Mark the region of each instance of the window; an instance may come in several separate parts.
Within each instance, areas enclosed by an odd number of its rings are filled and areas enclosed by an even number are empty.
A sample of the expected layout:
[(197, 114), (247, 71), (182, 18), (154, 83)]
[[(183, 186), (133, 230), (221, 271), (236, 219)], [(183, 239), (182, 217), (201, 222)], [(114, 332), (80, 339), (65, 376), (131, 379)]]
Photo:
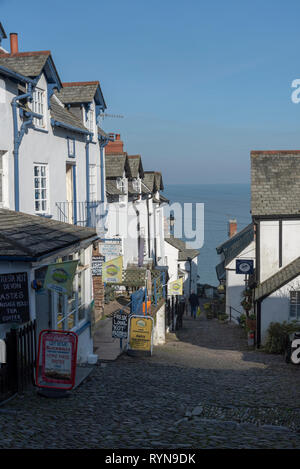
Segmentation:
[(96, 169), (96, 165), (89, 165), (89, 192), (90, 202), (95, 202), (97, 199), (97, 181), (96, 174), (97, 176)]
[(300, 291), (290, 291), (290, 319), (292, 320), (296, 320), (300, 319)]
[(34, 164), (34, 179), (35, 209), (35, 213), (48, 213), (49, 209), (48, 185), (48, 173), (46, 164)]
[(132, 181), (132, 185), (134, 190), (139, 193), (141, 192), (141, 180), (138, 178), (134, 178)]
[(45, 127), (44, 110), (45, 110), (44, 99), (44, 91), (40, 89), (36, 88), (33, 93), (32, 107), (32, 111), (43, 116), (41, 119), (37, 118), (33, 118), (33, 124), (37, 127)]
[(91, 109), (89, 109), (86, 116), (86, 126), (90, 132), (94, 133), (94, 111)]
[(126, 193), (126, 180), (123, 176), (123, 178), (119, 177), (117, 179), (117, 187), (122, 193)]
[(70, 158), (74, 158), (75, 156), (75, 140), (76, 139), (67, 137), (68, 154), (69, 159)]
[(57, 330), (70, 330), (79, 325), (82, 321), (87, 319), (86, 294), (85, 288), (86, 274), (87, 270), (85, 266), (85, 251), (81, 250), (79, 255), (73, 255), (62, 258), (63, 262), (75, 259), (79, 259), (77, 270), (74, 278), (72, 295), (68, 296), (55, 292), (53, 294), (54, 300), (53, 304), (54, 310), (54, 322), (53, 327)]
[(3, 181), (4, 177), (3, 172), (3, 156), (0, 150), (0, 206), (2, 206), (3, 202)]

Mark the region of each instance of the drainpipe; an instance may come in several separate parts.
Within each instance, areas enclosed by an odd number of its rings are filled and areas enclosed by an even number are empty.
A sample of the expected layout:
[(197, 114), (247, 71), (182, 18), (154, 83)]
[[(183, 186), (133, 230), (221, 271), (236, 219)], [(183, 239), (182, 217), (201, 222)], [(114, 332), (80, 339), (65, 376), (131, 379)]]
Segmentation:
[(90, 134), (89, 136), (88, 134), (85, 147), (86, 155), (86, 196), (87, 216), (87, 225), (89, 228), (90, 224), (90, 198), (90, 193), (89, 174), (89, 144), (91, 140)]
[(32, 124), (33, 117), (38, 115), (34, 113), (30, 112), (26, 112), (26, 115), (29, 115), (30, 117), (28, 121), (22, 123), (20, 130), (18, 130), (18, 121), (17, 110), (20, 100), (27, 98), (32, 99), (32, 91), (33, 93), (32, 83), (28, 83), (28, 92), (22, 95), (17, 96), (13, 98), (11, 103), (13, 112), (13, 119), (14, 141), (14, 147), (13, 151), (14, 159), (14, 187), (15, 207), (15, 211), (19, 211), (19, 149), (24, 135), (27, 130)]

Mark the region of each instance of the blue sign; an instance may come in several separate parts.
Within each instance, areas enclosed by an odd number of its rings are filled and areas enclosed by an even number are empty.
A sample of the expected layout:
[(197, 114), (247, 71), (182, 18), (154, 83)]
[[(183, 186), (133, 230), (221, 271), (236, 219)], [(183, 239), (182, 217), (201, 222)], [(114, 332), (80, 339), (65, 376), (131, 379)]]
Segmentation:
[(252, 260), (247, 259), (245, 260), (241, 259), (237, 259), (236, 262), (236, 274), (253, 274), (254, 270), (254, 261)]

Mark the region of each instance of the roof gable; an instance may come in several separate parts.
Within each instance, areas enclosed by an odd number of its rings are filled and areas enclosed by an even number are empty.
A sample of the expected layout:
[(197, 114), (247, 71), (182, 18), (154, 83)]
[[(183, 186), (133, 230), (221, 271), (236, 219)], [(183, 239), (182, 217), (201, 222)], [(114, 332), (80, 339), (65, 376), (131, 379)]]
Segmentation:
[(143, 178), (144, 176), (144, 172), (142, 164), (142, 160), (140, 155), (128, 155), (128, 162), (130, 170), (130, 177), (135, 178), (139, 178), (137, 177)]
[(106, 105), (101, 89), (99, 81), (92, 81), (88, 82), (66, 82), (62, 84), (63, 86), (59, 93), (58, 97), (63, 103), (68, 104), (72, 104), (89, 103), (95, 100), (96, 105), (101, 107), (102, 109), (106, 109)]
[(242, 230), (233, 236), (216, 248), (218, 254), (223, 254), (225, 259), (225, 264), (228, 264), (230, 262), (240, 253), (253, 241), (254, 237), (254, 228), (252, 222)]
[(252, 216), (289, 215), (300, 215), (300, 150), (287, 150), (285, 151), (251, 151), (251, 210)]

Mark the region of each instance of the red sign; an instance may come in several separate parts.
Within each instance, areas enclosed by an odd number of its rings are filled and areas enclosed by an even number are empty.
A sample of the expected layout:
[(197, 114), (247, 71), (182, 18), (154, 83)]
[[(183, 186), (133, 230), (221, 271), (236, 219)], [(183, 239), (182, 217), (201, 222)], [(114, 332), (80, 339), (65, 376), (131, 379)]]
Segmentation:
[(39, 340), (38, 355), (36, 373), (36, 385), (40, 387), (55, 389), (71, 390), (74, 386), (75, 382), (77, 351), (78, 337), (74, 332), (66, 331), (45, 330), (40, 333)]

